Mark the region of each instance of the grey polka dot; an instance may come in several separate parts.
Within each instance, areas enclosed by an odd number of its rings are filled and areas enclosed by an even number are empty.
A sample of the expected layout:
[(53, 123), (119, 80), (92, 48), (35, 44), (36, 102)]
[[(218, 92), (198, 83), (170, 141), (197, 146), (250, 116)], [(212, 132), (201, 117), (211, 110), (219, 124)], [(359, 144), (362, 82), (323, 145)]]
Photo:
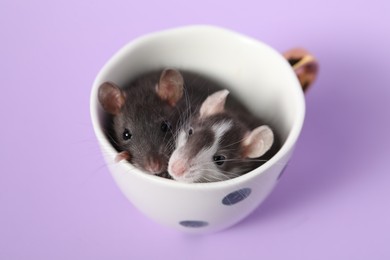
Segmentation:
[(244, 188), (233, 192), (229, 194), (223, 198), (222, 203), (225, 205), (233, 205), (243, 200), (249, 196), (251, 192), (251, 189), (249, 188)]
[(280, 173), (277, 179), (278, 180), (281, 178), (285, 171), (287, 167), (287, 165), (285, 166), (284, 167)]
[(185, 221), (183, 221), (179, 222), (179, 224), (185, 227), (196, 228), (204, 227), (208, 225), (208, 222), (204, 221), (187, 220)]

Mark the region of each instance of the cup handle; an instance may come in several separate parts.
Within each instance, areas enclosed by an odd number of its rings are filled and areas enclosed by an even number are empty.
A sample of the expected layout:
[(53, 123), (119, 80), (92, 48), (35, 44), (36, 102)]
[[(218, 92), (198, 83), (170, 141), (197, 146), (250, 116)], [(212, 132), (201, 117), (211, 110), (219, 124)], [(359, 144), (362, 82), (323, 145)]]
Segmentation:
[(315, 57), (306, 50), (301, 48), (294, 48), (283, 53), (283, 55), (291, 65), (293, 69), (296, 74), (304, 92), (306, 92), (315, 80), (317, 76), (318, 72), (318, 66), (319, 68), (318, 62)]

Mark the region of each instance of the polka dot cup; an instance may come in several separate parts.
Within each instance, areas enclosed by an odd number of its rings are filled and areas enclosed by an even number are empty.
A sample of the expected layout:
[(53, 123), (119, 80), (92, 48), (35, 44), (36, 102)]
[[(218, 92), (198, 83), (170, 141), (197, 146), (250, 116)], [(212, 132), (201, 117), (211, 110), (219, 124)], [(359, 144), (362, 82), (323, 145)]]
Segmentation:
[[(93, 85), (91, 96), (91, 114), (93, 126), (104, 157), (115, 181), (123, 193), (133, 205), (149, 218), (163, 225), (171, 227), (180, 231), (196, 233), (208, 233), (218, 231), (232, 226), (247, 216), (261, 204), (277, 183), (290, 157), (303, 125), (305, 109), (304, 95), (297, 75), (284, 57), (272, 48), (258, 41), (228, 30), (209, 26), (190, 26), (155, 33), (141, 37), (129, 43), (120, 50), (106, 63), (97, 76)], [(262, 166), (242, 176), (230, 180), (211, 183), (186, 184), (143, 173), (127, 162), (115, 162), (116, 151), (111, 145), (104, 133), (104, 113), (97, 100), (97, 91), (100, 84), (105, 81), (112, 81), (120, 85), (144, 71), (163, 68), (170, 67), (191, 70), (206, 75), (223, 83), (230, 89), (231, 93), (245, 102), (252, 112), (272, 122), (280, 132), (283, 145), (278, 153)]]

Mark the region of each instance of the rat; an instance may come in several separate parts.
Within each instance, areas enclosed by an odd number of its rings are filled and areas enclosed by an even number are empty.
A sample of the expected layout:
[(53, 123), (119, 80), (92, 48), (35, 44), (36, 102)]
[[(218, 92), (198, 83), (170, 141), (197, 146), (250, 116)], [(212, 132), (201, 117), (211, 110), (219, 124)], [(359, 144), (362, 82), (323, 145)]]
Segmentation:
[(274, 132), (268, 125), (262, 124), (260, 120), (249, 113), (249, 112), (244, 106), (237, 103), (231, 102), (225, 107), (226, 100), (229, 93), (229, 90), (221, 90), (212, 94), (204, 100), (196, 116), (193, 116), (178, 133), (176, 143), (176, 147), (169, 160), (168, 171), (174, 180), (187, 183), (221, 181), (237, 177), (250, 171), (264, 163), (274, 155), (278, 149), (279, 143)]
[(184, 81), (182, 76), (178, 71), (171, 69), (166, 69), (161, 72), (151, 72), (141, 76), (122, 88), (112, 82), (105, 82), (100, 85), (98, 92), (98, 99), (101, 105), (108, 115), (107, 132), (111, 142), (118, 152), (116, 158), (116, 162), (126, 160), (138, 168), (150, 174), (160, 174), (167, 170), (167, 163), (173, 146), (172, 139), (176, 122), (179, 118), (176, 111), (177, 102), (182, 99)]
[(210, 94), (223, 88), (211, 80), (192, 72), (167, 68), (162, 70), (145, 73), (122, 88), (112, 82), (105, 82), (100, 85), (98, 92), (98, 100), (108, 116), (106, 127), (108, 137), (118, 153), (115, 159), (117, 162), (125, 160), (147, 173), (169, 178), (167, 171), (169, 158), (175, 147), (174, 137), (179, 129), (189, 120), (200, 105)]

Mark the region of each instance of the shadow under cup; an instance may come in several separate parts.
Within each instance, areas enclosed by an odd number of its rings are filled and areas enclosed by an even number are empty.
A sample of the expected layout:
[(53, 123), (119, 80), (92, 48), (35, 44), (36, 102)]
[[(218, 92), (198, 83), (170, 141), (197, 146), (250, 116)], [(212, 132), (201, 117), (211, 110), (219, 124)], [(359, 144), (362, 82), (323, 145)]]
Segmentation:
[[(97, 76), (93, 85), (91, 96), (91, 114), (94, 130), (105, 159), (115, 181), (125, 196), (145, 215), (161, 224), (182, 231), (196, 233), (208, 233), (218, 231), (231, 226), (250, 214), (267, 196), (275, 186), (291, 155), (303, 124), (305, 108), (303, 92), (295, 74), (288, 62), (277, 51), (258, 41), (225, 29), (207, 26), (191, 26), (156, 33), (139, 38), (131, 42), (120, 50), (106, 63)], [(281, 149), (265, 164), (242, 176), (222, 182), (186, 184), (143, 173), (125, 161), (115, 163), (117, 152), (112, 146), (104, 133), (105, 114), (98, 102), (97, 93), (99, 85), (106, 81), (112, 81), (120, 86), (146, 71), (165, 68), (166, 67), (189, 70), (202, 74), (223, 84), (255, 114), (278, 129), (282, 144)]]

